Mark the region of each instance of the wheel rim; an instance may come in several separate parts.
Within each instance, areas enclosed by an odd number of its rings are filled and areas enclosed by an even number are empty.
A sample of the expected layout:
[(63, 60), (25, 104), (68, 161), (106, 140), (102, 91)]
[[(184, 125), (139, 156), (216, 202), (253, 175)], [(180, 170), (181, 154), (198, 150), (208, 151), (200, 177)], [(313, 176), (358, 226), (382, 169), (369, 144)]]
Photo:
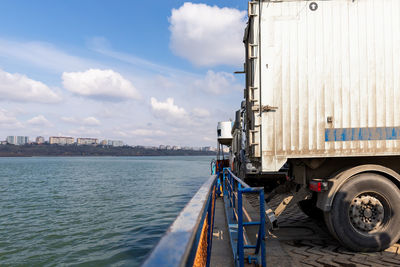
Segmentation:
[(390, 212), (388, 208), (388, 204), (386, 200), (378, 194), (374, 193), (364, 193), (355, 197), (352, 201), (349, 210), (349, 215), (350, 221), (353, 227), (358, 231), (364, 233), (368, 233), (373, 232), (383, 227), (387, 218), (388, 218)]

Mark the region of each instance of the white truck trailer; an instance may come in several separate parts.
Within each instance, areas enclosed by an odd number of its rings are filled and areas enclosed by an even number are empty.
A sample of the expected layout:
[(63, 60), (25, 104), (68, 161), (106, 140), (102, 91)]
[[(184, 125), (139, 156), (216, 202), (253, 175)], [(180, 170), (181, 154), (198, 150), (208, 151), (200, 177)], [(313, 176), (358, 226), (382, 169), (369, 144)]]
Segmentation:
[(246, 75), (245, 104), (242, 113), (243, 127), (239, 127), (246, 142), (242, 150), (245, 156), (236, 165), (247, 178), (269, 179), (272, 183), (285, 165), (290, 180), (303, 188), (293, 199), (302, 200), (306, 197), (305, 191), (311, 192), (307, 207), (322, 212), (328, 229), (342, 244), (355, 251), (375, 251), (385, 249), (400, 240), (400, 0), (327, 0), (321, 1), (285, 0), (258, 0), (249, 2), (248, 15), (249, 19), (244, 40), (246, 51), (245, 71)]

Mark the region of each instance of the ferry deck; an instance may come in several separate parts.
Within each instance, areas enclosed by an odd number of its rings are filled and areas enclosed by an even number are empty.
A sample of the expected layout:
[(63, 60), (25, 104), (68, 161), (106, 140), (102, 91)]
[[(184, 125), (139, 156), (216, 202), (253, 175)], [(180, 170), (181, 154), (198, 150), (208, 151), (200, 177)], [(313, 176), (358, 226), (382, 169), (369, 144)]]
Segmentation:
[(399, 243), (382, 252), (370, 253), (359, 253), (350, 251), (343, 247), (330, 235), (322, 222), (310, 218), (306, 215), (295, 205), (290, 206), (282, 212), (275, 222), (271, 222), (269, 212), (277, 209), (286, 195), (278, 195), (266, 204), (263, 188), (257, 188), (251, 187), (235, 176), (227, 167), (213, 175), (199, 190), (187, 205), (142, 266), (214, 266), (218, 267), (235, 266), (322, 266), (327, 267), (346, 266), (350, 267), (363, 266), (400, 266), (400, 247)]

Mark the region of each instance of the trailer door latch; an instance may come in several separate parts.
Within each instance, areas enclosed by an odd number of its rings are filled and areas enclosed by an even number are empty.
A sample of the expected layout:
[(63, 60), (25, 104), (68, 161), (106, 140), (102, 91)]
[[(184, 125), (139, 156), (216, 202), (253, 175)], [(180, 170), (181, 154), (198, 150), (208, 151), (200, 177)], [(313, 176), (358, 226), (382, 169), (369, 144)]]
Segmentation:
[(279, 108), (277, 107), (275, 107), (267, 105), (266, 106), (262, 106), (262, 111), (265, 112), (277, 112), (275, 111)]

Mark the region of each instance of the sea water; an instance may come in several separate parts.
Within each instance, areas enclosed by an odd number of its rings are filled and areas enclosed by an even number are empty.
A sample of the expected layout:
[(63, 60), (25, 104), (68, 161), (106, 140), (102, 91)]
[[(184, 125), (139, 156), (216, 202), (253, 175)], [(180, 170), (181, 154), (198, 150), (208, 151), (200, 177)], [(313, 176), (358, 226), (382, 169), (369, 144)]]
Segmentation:
[(0, 158), (0, 266), (139, 266), (150, 252), (186, 204), (200, 187), (209, 178), (211, 156), (201, 157), (50, 157), (26, 158)]

